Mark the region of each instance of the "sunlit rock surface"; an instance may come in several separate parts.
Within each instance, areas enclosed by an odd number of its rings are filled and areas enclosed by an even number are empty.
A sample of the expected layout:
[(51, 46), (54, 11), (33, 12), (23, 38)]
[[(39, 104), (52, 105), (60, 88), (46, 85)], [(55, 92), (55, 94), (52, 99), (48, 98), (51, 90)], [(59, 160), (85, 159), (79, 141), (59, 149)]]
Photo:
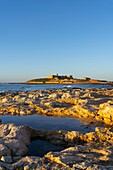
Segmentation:
[(69, 89), (47, 90), (31, 91), (23, 92), (16, 92), (12, 93), (6, 92), (0, 94), (0, 114), (3, 115), (25, 115), (38, 114), (50, 116), (69, 117), (73, 117), (81, 119), (85, 121), (87, 117), (87, 121), (91, 122), (91, 120), (95, 122), (100, 122), (109, 125), (113, 125), (113, 89), (79, 89), (74, 88), (76, 89)]

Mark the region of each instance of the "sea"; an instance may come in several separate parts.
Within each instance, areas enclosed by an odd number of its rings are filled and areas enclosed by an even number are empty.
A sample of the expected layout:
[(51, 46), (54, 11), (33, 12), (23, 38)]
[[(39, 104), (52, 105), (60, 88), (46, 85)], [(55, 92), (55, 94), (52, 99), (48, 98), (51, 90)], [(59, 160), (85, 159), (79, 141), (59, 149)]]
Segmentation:
[[(80, 120), (72, 118), (64, 118), (47, 116), (43, 116), (35, 114), (34, 115), (24, 116), (18, 116), (4, 115), (0, 115), (0, 119), (2, 120), (2, 123), (13, 123), (18, 126), (21, 125), (27, 125), (33, 128), (43, 130), (59, 130), (74, 131), (72, 130), (78, 131), (83, 133), (90, 132), (95, 130), (95, 127), (93, 126), (87, 125), (80, 121)], [(107, 85), (93, 84), (86, 84), (88, 85), (80, 84), (74, 85), (52, 84), (35, 85), (14, 83), (0, 83), (0, 91), (1, 95), (3, 92), (18, 92), (36, 90), (55, 89), (74, 88), (79, 88), (83, 89), (92, 88), (112, 88), (112, 87)], [(62, 146), (57, 146), (43, 139), (36, 139), (35, 141), (34, 139), (28, 147), (28, 151), (26, 154), (26, 155), (33, 156), (41, 156), (41, 157), (45, 154), (50, 151), (60, 151), (64, 149), (64, 147)]]
[(23, 91), (38, 90), (52, 89), (56, 89), (71, 88), (84, 88), (82, 89), (86, 88), (84, 89), (89, 88), (112, 88), (111, 86), (98, 84), (74, 84), (70, 85), (58, 84), (37, 84), (29, 85), (31, 84), (13, 83), (0, 83), (0, 92), (12, 92)]

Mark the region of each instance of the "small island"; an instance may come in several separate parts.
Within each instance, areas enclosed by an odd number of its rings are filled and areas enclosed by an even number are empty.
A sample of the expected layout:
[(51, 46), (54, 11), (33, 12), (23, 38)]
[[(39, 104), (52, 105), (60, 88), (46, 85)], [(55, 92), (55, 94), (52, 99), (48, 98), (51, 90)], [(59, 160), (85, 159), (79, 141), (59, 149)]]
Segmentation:
[(58, 73), (55, 75), (48, 75), (48, 77), (44, 78), (38, 78), (30, 80), (24, 83), (29, 84), (102, 84), (109, 85), (113, 85), (113, 82), (111, 82), (104, 80), (91, 79), (90, 77), (85, 77), (81, 79), (75, 78), (74, 79), (72, 75), (59, 75)]

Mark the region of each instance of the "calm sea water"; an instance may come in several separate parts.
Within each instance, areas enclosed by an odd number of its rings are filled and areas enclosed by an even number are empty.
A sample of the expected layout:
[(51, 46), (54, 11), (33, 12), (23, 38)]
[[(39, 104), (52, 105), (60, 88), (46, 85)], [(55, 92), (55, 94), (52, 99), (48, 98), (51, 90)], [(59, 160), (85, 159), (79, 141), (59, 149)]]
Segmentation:
[(22, 91), (37, 90), (52, 89), (58, 89), (67, 87), (68, 88), (75, 88), (73, 87), (78, 88), (111, 88), (111, 86), (103, 85), (99, 85), (95, 84), (93, 85), (89, 84), (85, 85), (82, 84), (80, 85), (81, 84), (77, 85), (72, 84), (74, 85), (70, 85), (54, 84), (50, 85), (46, 84), (38, 85), (34, 85), (18, 84), (4, 83), (0, 83), (0, 92), (9, 91), (9, 92)]

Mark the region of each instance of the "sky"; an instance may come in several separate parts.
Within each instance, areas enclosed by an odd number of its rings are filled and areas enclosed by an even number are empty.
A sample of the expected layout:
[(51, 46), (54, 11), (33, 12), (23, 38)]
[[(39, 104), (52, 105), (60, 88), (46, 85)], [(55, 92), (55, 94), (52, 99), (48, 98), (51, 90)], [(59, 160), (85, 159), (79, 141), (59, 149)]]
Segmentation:
[(113, 0), (0, 0), (0, 82), (24, 82), (28, 80), (40, 77), (46, 77), (51, 74), (59, 73), (61, 75), (72, 75), (76, 78), (91, 77), (89, 78), (95, 79), (108, 80), (113, 81)]

